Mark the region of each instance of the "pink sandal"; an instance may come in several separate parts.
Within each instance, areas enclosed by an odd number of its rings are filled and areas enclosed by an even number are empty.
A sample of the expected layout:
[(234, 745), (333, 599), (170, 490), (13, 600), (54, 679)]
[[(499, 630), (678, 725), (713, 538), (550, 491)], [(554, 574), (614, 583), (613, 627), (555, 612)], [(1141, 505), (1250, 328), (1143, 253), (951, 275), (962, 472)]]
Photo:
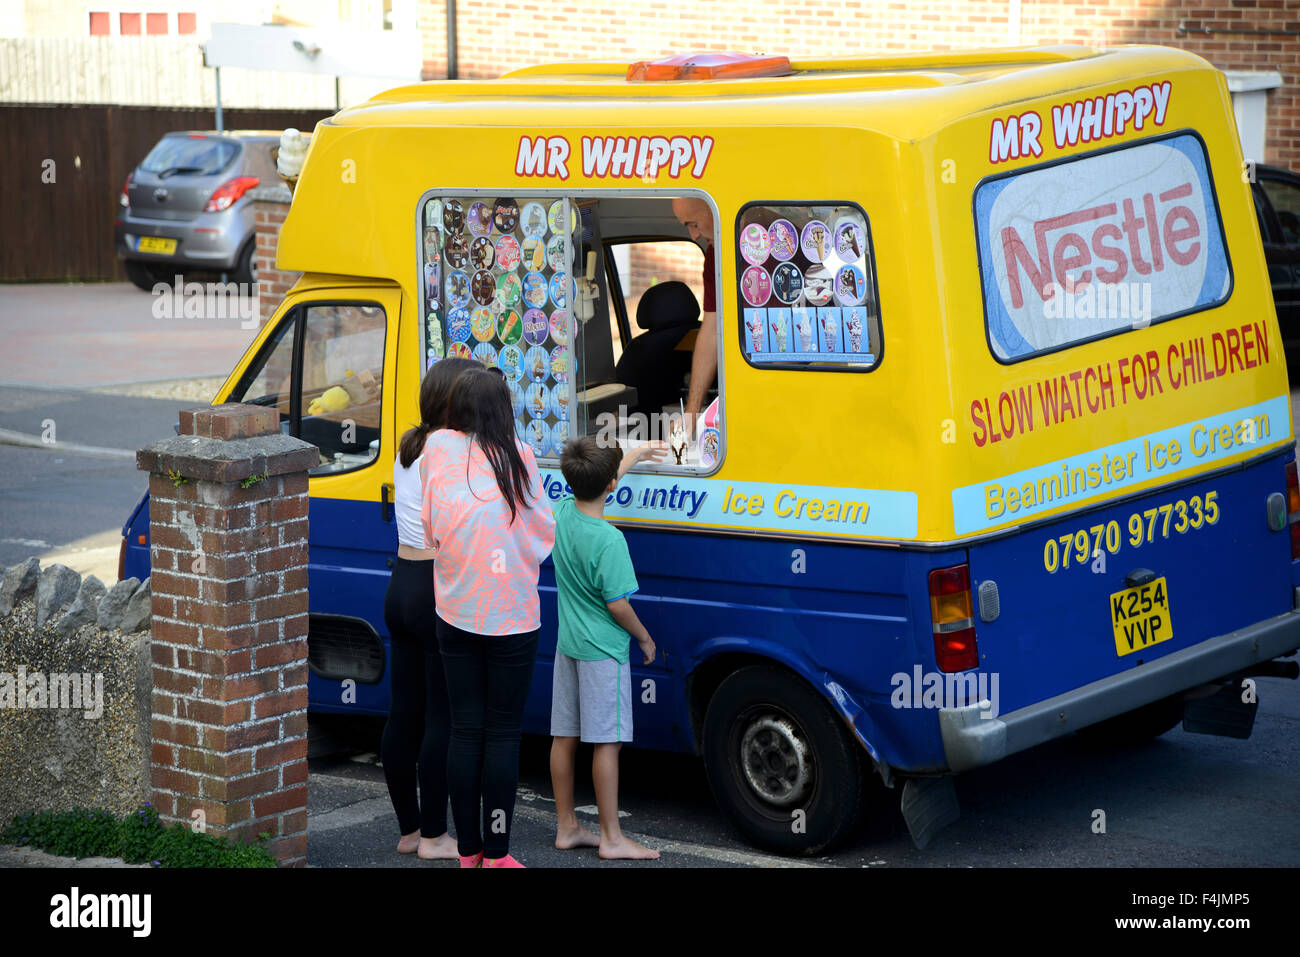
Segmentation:
[(462, 868), (479, 868), (483, 866), (483, 851), (470, 856), (459, 856), (459, 866)]
[(481, 866), (485, 868), (522, 868), (526, 867), (511, 856), (508, 853), (505, 857), (496, 859), (488, 859), (484, 858)]

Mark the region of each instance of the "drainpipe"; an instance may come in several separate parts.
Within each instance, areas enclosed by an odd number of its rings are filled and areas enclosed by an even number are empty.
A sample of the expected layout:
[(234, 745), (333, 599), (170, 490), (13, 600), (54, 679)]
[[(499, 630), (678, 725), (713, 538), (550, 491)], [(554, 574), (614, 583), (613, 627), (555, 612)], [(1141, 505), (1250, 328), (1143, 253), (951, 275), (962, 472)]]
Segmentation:
[(446, 0), (447, 61), (447, 79), (458, 79), (458, 62), (456, 24), (456, 0)]

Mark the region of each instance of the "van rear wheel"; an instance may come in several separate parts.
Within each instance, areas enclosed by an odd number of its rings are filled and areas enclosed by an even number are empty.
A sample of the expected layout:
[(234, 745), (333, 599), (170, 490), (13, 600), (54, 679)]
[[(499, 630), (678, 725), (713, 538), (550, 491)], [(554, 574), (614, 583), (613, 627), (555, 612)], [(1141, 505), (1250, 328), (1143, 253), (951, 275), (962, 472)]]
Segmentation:
[(747, 666), (724, 679), (709, 704), (704, 723), (704, 762), (715, 800), (739, 830), (756, 845), (784, 854), (818, 854), (846, 840), (860, 823), (867, 787), (857, 741), (852, 741), (826, 702), (796, 675), (772, 666)]

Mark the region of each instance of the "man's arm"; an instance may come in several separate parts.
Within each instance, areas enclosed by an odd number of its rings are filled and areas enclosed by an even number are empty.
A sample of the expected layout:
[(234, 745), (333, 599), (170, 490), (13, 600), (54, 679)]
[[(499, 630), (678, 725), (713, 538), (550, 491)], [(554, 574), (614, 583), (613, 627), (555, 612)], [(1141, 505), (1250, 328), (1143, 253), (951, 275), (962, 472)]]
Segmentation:
[(705, 312), (696, 339), (693, 352), (688, 399), (685, 408), (688, 418), (685, 427), (688, 435), (694, 433), (695, 416), (699, 415), (705, 406), (708, 390), (714, 384), (717, 368), (716, 312)]

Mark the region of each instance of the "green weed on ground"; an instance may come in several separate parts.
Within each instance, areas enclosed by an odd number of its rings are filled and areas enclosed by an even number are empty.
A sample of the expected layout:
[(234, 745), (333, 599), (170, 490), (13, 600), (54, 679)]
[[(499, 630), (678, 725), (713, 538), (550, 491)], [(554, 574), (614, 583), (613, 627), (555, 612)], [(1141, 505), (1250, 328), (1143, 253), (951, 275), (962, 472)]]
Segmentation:
[(80, 808), (62, 812), (42, 811), (16, 817), (0, 832), (0, 841), (24, 847), (35, 847), (57, 856), (72, 857), (119, 857), (131, 864), (151, 863), (155, 867), (182, 868), (221, 868), (276, 867), (276, 861), (262, 845), (236, 845), (226, 838), (195, 831), (183, 824), (166, 827), (159, 821), (156, 809), (148, 804), (120, 818), (106, 811)]

